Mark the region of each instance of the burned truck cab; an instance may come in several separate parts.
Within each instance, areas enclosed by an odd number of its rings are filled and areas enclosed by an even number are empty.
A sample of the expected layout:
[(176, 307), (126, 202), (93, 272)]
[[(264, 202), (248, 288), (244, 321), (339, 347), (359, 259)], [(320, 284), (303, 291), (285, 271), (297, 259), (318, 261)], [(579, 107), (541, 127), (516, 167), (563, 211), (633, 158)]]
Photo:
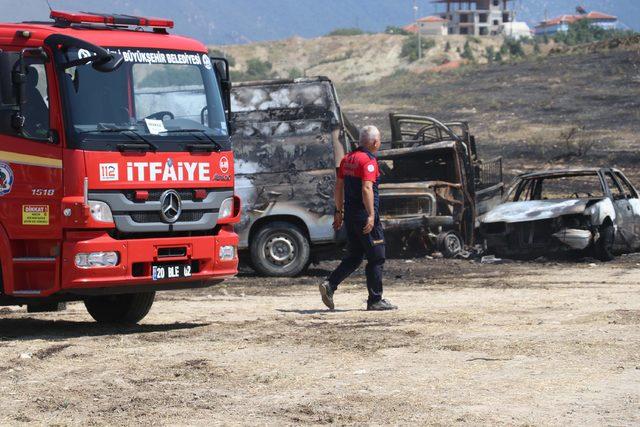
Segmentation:
[(381, 210), (381, 219), (387, 231), (387, 240), (393, 252), (404, 251), (421, 251), (428, 252), (439, 250), (445, 257), (453, 257), (467, 245), (473, 244), (475, 239), (475, 218), (500, 202), (503, 188), (501, 157), (484, 162), (478, 159), (474, 136), (470, 134), (468, 124), (460, 122), (445, 124), (431, 117), (391, 114), (390, 119), (392, 139), (388, 149), (381, 150), (378, 155), (382, 175), (380, 188)]
[(231, 95), (233, 140), (236, 159), (236, 189), (243, 201), (242, 219), (236, 230), (240, 237), (240, 247), (258, 273), (270, 276), (294, 276), (306, 269), (314, 253), (330, 247), (337, 239), (332, 226), (336, 170), (348, 148), (342, 117), (333, 84), (327, 77), (316, 77), (291, 80), (258, 81), (234, 84)]

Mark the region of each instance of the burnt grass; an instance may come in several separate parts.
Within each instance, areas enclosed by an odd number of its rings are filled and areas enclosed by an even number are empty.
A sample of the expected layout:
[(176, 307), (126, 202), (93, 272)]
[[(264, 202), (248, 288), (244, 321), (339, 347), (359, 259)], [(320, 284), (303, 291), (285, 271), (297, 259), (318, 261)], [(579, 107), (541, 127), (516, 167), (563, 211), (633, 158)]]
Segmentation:
[(640, 129), (640, 44), (620, 48), (528, 58), (511, 63), (480, 66), (468, 65), (454, 71), (439, 73), (398, 73), (375, 84), (346, 84), (338, 87), (345, 112), (356, 125), (377, 124), (389, 138), (388, 113), (394, 112), (429, 115), (444, 121), (467, 121), (478, 140), (481, 157), (503, 156), (506, 180), (518, 173), (531, 170), (573, 166), (612, 166), (622, 169), (636, 185), (640, 185), (640, 176), (635, 167), (640, 157), (636, 146)]

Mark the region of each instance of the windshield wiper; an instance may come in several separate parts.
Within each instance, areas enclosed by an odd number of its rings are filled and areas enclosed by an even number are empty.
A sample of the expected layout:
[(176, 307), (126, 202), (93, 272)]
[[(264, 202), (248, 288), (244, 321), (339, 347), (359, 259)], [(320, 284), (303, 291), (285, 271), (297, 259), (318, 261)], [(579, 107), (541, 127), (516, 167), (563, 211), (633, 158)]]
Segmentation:
[[(223, 148), (221, 144), (219, 143), (209, 134), (204, 130), (200, 129), (173, 129), (169, 130), (165, 130), (159, 133), (165, 133), (169, 134), (176, 133), (181, 133), (200, 134), (205, 136), (211, 143), (199, 144), (194, 144), (187, 146), (194, 148), (207, 148), (212, 146), (216, 148), (218, 151), (222, 151)], [(199, 140), (203, 140), (195, 135)]]
[[(79, 134), (96, 133), (119, 133), (124, 135), (128, 137), (133, 140), (137, 140), (128, 134), (133, 134), (137, 139), (145, 144), (150, 147), (155, 151), (159, 151), (159, 147), (134, 129), (130, 128), (106, 128), (104, 129), (98, 129), (80, 132)], [(122, 149), (131, 148), (137, 149), (141, 147), (135, 147), (135, 145), (142, 145), (139, 143), (134, 144), (119, 144), (118, 148)]]

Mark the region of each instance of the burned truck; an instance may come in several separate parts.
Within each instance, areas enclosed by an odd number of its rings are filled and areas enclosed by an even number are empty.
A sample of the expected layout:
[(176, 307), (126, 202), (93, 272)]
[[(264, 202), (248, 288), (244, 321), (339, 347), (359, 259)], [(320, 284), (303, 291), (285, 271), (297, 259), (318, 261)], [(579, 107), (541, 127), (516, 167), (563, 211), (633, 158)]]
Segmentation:
[(425, 253), (438, 250), (446, 257), (455, 257), (466, 246), (475, 244), (475, 219), (500, 203), (503, 191), (502, 172), (502, 161), (500, 157), (485, 161), (478, 159), (475, 137), (470, 133), (468, 124), (463, 122), (443, 123), (434, 118), (414, 115), (390, 114), (390, 121), (392, 140), (388, 148), (379, 152), (378, 158), (382, 175), (380, 189), (381, 219), (387, 232), (387, 244), (394, 252)]
[(236, 159), (236, 191), (243, 203), (241, 222), (235, 227), (240, 239), (239, 247), (247, 252), (252, 266), (260, 274), (272, 276), (295, 276), (307, 267), (313, 254), (335, 244), (336, 234), (332, 227), (336, 170), (349, 146), (345, 132), (345, 127), (334, 87), (329, 78), (320, 77), (306, 79), (266, 81), (234, 84), (231, 97), (233, 142)]
[[(236, 191), (243, 201), (242, 219), (236, 230), (240, 238), (239, 245), (256, 271), (269, 276), (294, 276), (302, 272), (314, 257), (337, 252), (338, 235), (333, 230), (333, 195), (337, 168), (345, 154), (357, 147), (358, 131), (342, 113), (333, 83), (325, 77), (238, 83), (232, 89), (232, 130), (235, 159)], [(385, 142), (378, 155), (381, 173), (381, 219), (388, 230), (389, 255), (440, 250), (447, 256), (453, 256), (475, 240), (474, 227), (476, 216), (485, 212), (500, 201), (502, 194), (501, 158), (484, 163), (477, 158), (475, 140), (465, 123), (444, 124), (432, 118), (392, 114), (391, 118), (392, 142)]]

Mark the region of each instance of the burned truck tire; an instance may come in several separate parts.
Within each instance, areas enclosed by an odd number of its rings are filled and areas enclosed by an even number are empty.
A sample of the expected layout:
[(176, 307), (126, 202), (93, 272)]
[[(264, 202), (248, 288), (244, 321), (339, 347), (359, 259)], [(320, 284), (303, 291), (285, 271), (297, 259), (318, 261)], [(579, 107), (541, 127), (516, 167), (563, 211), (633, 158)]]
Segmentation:
[(84, 301), (86, 309), (95, 320), (100, 323), (127, 324), (131, 325), (136, 324), (144, 318), (149, 312), (155, 299), (155, 292), (145, 292), (147, 293), (128, 294), (101, 296), (88, 298)]
[(608, 223), (602, 226), (599, 231), (600, 237), (596, 243), (595, 241), (594, 247), (595, 257), (600, 260), (605, 262), (614, 260), (615, 256), (613, 249), (615, 237), (615, 230), (613, 224)]
[(277, 221), (262, 226), (251, 239), (250, 248), (251, 263), (256, 272), (263, 275), (273, 277), (293, 277), (298, 275), (306, 269), (310, 260), (310, 244), (308, 239), (299, 227), (287, 222)]
[(438, 250), (442, 253), (445, 258), (453, 258), (459, 254), (463, 249), (464, 246), (461, 238), (455, 231), (449, 231), (440, 233), (437, 237), (437, 246)]

